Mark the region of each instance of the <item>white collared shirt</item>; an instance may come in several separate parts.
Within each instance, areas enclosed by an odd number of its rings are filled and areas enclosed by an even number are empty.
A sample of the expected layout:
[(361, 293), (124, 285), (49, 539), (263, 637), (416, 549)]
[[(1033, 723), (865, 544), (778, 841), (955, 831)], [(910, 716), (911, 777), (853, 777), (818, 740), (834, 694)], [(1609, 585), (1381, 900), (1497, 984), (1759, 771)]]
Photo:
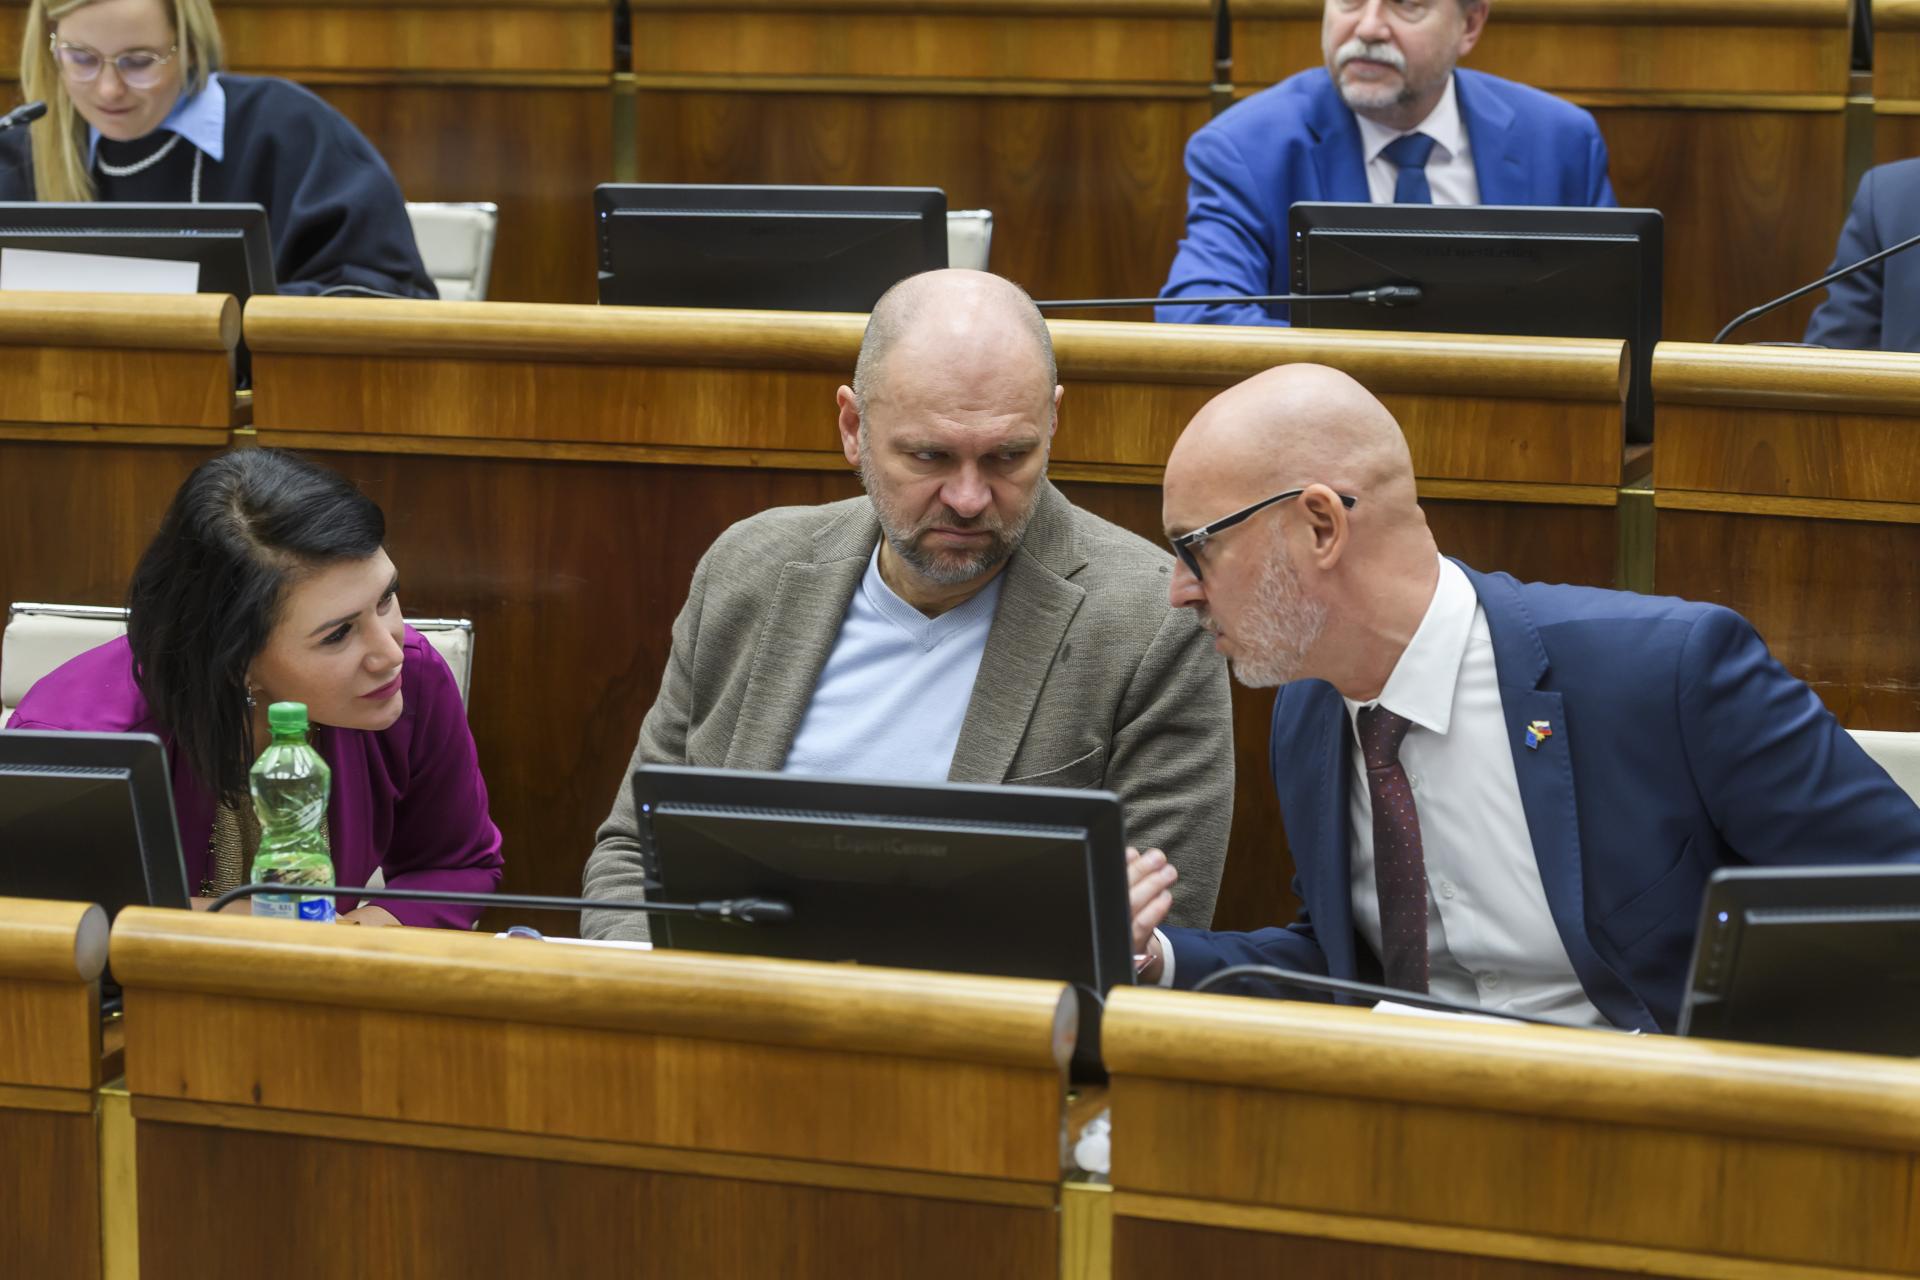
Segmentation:
[[(1480, 194), (1471, 151), (1471, 144), (1458, 103), (1454, 78), (1450, 76), (1442, 97), (1428, 117), (1408, 133), (1424, 133), (1436, 142), (1425, 169), (1435, 205), (1479, 205)], [(1370, 199), (1374, 203), (1393, 204), (1399, 169), (1381, 153), (1404, 134), (1357, 114)]]
[[(1498, 1011), (1607, 1025), (1582, 988), (1549, 910), (1522, 803), (1488, 622), (1471, 583), (1458, 566), (1442, 557), (1434, 599), (1376, 702), (1411, 722), (1399, 752), (1414, 795), (1429, 890), (1430, 993)], [(1352, 741), (1349, 787), (1351, 897), (1355, 928), (1376, 953), (1382, 952), (1375, 876), (1371, 798), (1354, 718), (1365, 703), (1346, 702)]]

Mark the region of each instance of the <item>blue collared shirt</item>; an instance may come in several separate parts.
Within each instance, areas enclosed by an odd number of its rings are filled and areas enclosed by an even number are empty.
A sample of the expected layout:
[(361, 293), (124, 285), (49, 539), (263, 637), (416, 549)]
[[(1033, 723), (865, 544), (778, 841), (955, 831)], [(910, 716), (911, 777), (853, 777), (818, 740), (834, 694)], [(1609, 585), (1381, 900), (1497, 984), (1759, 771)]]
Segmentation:
[[(179, 135), (217, 163), (223, 159), (226, 118), (226, 96), (217, 73), (213, 73), (205, 88), (198, 93), (182, 97), (159, 127)], [(90, 126), (88, 159), (89, 167), (93, 164), (101, 134)]]

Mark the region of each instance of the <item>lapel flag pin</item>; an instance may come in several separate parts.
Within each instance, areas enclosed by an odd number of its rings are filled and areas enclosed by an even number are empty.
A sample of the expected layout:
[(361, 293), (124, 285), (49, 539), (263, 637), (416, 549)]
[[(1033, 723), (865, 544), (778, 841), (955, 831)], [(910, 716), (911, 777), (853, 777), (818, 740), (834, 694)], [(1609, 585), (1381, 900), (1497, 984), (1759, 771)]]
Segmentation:
[(1543, 719), (1531, 721), (1526, 728), (1526, 744), (1529, 749), (1537, 750), (1541, 742), (1554, 734), (1549, 721)]

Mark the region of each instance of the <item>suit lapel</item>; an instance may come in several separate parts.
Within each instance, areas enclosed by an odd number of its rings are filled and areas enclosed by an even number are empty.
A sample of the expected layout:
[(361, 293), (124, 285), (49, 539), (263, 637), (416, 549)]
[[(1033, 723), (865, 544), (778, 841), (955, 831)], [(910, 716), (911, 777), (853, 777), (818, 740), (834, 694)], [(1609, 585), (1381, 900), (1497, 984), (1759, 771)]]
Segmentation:
[[(1583, 863), (1572, 755), (1574, 728), (1568, 723), (1562, 693), (1539, 688), (1549, 671), (1549, 660), (1531, 616), (1511, 579), (1482, 575), (1463, 566), (1475, 588), (1487, 618), (1494, 649), (1506, 731), (1533, 850), (1552, 918), (1583, 988), (1599, 1010), (1616, 1026), (1656, 1028), (1652, 1015), (1598, 953), (1592, 944), (1585, 913)], [(1528, 727), (1540, 721), (1551, 733), (1536, 736), (1535, 745), (1528, 746)]]
[(1004, 571), (1005, 579), (949, 772), (950, 782), (994, 785), (1006, 779), (1065, 634), (1086, 593), (1068, 578), (1087, 563), (1068, 502), (1048, 484), (1043, 490), (1024, 539)]
[(1367, 203), (1370, 199), (1359, 129), (1353, 113), (1340, 98), (1331, 78), (1323, 72), (1316, 86), (1307, 123), (1314, 138), (1313, 161), (1319, 181), (1319, 200)]
[[(1332, 976), (1352, 978), (1358, 973), (1357, 948), (1352, 905), (1351, 837), (1349, 820), (1353, 738), (1343, 699), (1328, 685), (1316, 726), (1304, 741), (1326, 743), (1330, 748), (1319, 753), (1317, 824), (1304, 849), (1294, 849), (1301, 886), (1313, 886), (1306, 905)], [(1300, 865), (1311, 859), (1311, 868)]]
[(776, 771), (782, 768), (821, 673), (837, 639), (852, 595), (862, 579), (880, 531), (869, 505), (863, 501), (837, 516), (816, 534), (812, 559), (789, 562), (783, 569), (759, 633), (740, 715), (724, 763), (730, 769)]
[(1456, 98), (1471, 145), (1481, 205), (1526, 205), (1538, 203), (1529, 187), (1527, 170), (1523, 162), (1513, 111), (1466, 72), (1455, 72)]

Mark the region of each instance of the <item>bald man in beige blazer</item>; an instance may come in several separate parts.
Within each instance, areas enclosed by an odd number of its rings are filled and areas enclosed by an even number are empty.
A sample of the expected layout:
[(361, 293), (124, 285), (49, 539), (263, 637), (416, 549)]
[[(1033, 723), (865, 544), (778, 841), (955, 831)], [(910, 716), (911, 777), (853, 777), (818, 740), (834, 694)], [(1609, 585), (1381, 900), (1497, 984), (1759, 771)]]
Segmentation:
[[(674, 628), (672, 653), (655, 703), (643, 722), (632, 762), (804, 772), (823, 726), (808, 714), (823, 686), (849, 673), (849, 630), (871, 599), (933, 619), (978, 614), (970, 650), (964, 631), (925, 658), (910, 652), (900, 680), (929, 679), (927, 699), (908, 697), (914, 734), (924, 719), (928, 758), (901, 762), (922, 772), (879, 772), (890, 760), (868, 762), (854, 776), (940, 776), (959, 783), (1110, 789), (1121, 797), (1129, 843), (1172, 850), (1180, 872), (1171, 918), (1203, 926), (1211, 921), (1230, 827), (1235, 768), (1226, 666), (1194, 616), (1168, 603), (1173, 560), (1166, 551), (1071, 504), (1044, 476), (1060, 395), (1045, 323), (1018, 288), (984, 273), (947, 271), (906, 280), (875, 307), (852, 386), (839, 389), (842, 443), (869, 496), (825, 505), (767, 511), (731, 527), (703, 557)], [(644, 878), (630, 788), (622, 784), (584, 872), (587, 898), (641, 899)], [(596, 938), (645, 938), (641, 915), (586, 911), (582, 932)], [(943, 707), (967, 676), (936, 664), (978, 662), (970, 691)]]

